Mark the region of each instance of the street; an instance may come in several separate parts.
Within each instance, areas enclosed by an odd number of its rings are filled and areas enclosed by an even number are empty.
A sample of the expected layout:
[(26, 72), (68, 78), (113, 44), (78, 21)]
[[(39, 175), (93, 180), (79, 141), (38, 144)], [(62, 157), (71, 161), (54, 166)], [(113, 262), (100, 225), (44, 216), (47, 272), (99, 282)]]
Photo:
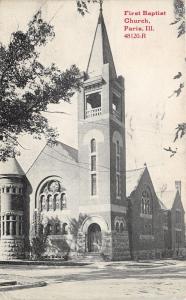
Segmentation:
[(47, 282), (47, 286), (43, 287), (18, 290), (4, 292), (0, 292), (0, 299), (21, 300), (41, 300), (43, 299), (48, 300), (52, 299), (61, 300), (114, 300), (124, 299), (129, 300), (138, 300), (142, 299), (157, 300), (182, 300), (186, 299), (186, 262), (182, 261), (168, 260), (160, 261), (134, 262), (106, 262), (96, 263), (84, 266), (43, 266), (1, 265), (0, 270), (0, 278), (9, 278), (24, 281), (40, 280)]

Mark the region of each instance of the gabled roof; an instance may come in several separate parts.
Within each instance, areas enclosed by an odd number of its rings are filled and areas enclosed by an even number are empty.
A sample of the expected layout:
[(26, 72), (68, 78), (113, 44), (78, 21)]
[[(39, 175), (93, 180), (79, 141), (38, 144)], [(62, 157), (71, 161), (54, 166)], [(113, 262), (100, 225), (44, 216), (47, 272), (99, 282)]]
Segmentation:
[(126, 173), (126, 195), (128, 198), (131, 194), (137, 187), (144, 172), (146, 168), (144, 168), (146, 167), (134, 170), (127, 172)]
[(104, 20), (102, 12), (102, 10), (100, 10), (100, 14), (99, 16), (97, 25), (92, 46), (90, 55), (87, 68), (87, 74), (91, 77), (93, 77), (101, 74), (102, 72), (103, 65), (109, 63), (111, 72), (111, 75), (112, 79), (117, 77), (114, 63), (110, 45)]
[(29, 173), (32, 168), (41, 156), (41, 155), (46, 157), (46, 161), (48, 159), (53, 159), (57, 160), (62, 163), (67, 161), (71, 161), (68, 163), (77, 163), (78, 159), (78, 150), (72, 147), (61, 142), (57, 141), (56, 145), (52, 146), (50, 146), (46, 144), (39, 154), (30, 167), (27, 172), (27, 174)]
[(20, 165), (16, 159), (17, 158), (9, 158), (8, 160), (4, 162), (2, 160), (0, 163), (0, 176), (6, 176), (4, 175), (13, 176), (11, 175), (20, 176), (24, 176), (25, 174), (23, 170)]

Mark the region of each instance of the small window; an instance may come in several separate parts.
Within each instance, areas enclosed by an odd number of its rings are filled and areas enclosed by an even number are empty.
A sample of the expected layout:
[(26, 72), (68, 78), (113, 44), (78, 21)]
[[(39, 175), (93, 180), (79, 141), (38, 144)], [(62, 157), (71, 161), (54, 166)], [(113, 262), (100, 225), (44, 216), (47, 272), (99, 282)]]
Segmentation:
[(120, 172), (120, 158), (118, 155), (116, 158), (116, 171), (119, 172)]
[(57, 211), (60, 207), (60, 194), (56, 194), (55, 196), (54, 194), (55, 201), (56, 199), (56, 209)]
[(3, 235), (5, 235), (5, 224), (3, 220)]
[(10, 217), (8, 214), (6, 217), (6, 235), (10, 235)]
[(142, 192), (141, 205), (141, 212), (142, 214), (146, 214), (151, 215), (152, 213), (152, 201), (151, 196), (149, 191), (145, 190)]
[(91, 195), (96, 195), (96, 174), (91, 174)]
[(22, 235), (22, 224), (23, 226), (22, 221), (22, 216), (19, 216), (19, 235)]
[(13, 194), (14, 193), (16, 193), (16, 188), (14, 186), (12, 189)]
[(113, 95), (112, 108), (113, 114), (116, 118), (120, 120), (121, 118), (121, 97), (119, 97), (114, 94)]
[(60, 225), (61, 224), (57, 223), (55, 225), (55, 234), (59, 234), (60, 232)]
[(119, 154), (120, 154), (120, 148), (119, 141), (117, 141), (116, 144), (116, 153)]
[(12, 223), (12, 235), (16, 235), (16, 216)]
[(66, 208), (66, 195), (64, 192), (61, 196), (61, 210), (64, 208)]
[(117, 196), (120, 196), (120, 176), (118, 173), (116, 176), (116, 192)]
[(97, 156), (93, 155), (91, 157), (91, 171), (96, 171), (96, 157)]
[(122, 233), (124, 230), (124, 225), (122, 221), (120, 224), (120, 232)]
[(96, 141), (97, 140), (93, 139), (91, 141), (91, 153), (97, 152), (96, 151)]
[(67, 223), (63, 223), (63, 229), (62, 233), (65, 235), (66, 234), (68, 234), (68, 224)]
[(119, 231), (119, 222), (116, 222), (115, 228), (118, 233)]
[(6, 189), (7, 194), (8, 193), (10, 192), (10, 188), (8, 186)]
[(47, 224), (47, 231), (50, 236), (52, 233), (52, 226), (49, 222), (49, 224)]
[(40, 207), (41, 211), (45, 210), (45, 195), (41, 195), (40, 203)]

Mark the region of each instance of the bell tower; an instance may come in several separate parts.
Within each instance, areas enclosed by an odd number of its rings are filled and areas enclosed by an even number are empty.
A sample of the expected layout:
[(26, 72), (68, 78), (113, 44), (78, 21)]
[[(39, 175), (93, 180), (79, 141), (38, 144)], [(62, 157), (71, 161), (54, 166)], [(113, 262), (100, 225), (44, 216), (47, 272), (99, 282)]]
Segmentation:
[(86, 247), (81, 251), (90, 252), (99, 252), (109, 259), (124, 259), (129, 257), (129, 253), (128, 234), (126, 224), (126, 191), (125, 174), (126, 168), (125, 133), (125, 113), (124, 90), (124, 78), (121, 76), (117, 76), (109, 41), (102, 11), (102, 6), (101, 4), (99, 16), (86, 71), (84, 75), (83, 86), (79, 94), (78, 109), (78, 137), (80, 184), (79, 213), (83, 214), (85, 219), (81, 229), (81, 248)]

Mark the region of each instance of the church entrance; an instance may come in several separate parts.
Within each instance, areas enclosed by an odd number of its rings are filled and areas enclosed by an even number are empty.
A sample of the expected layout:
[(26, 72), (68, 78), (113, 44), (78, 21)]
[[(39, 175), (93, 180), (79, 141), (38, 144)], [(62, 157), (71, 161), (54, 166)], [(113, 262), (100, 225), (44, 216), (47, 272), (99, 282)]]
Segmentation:
[(102, 242), (102, 238), (101, 229), (99, 225), (95, 223), (94, 223), (90, 225), (88, 229), (88, 252), (90, 252), (99, 253), (101, 249)]

